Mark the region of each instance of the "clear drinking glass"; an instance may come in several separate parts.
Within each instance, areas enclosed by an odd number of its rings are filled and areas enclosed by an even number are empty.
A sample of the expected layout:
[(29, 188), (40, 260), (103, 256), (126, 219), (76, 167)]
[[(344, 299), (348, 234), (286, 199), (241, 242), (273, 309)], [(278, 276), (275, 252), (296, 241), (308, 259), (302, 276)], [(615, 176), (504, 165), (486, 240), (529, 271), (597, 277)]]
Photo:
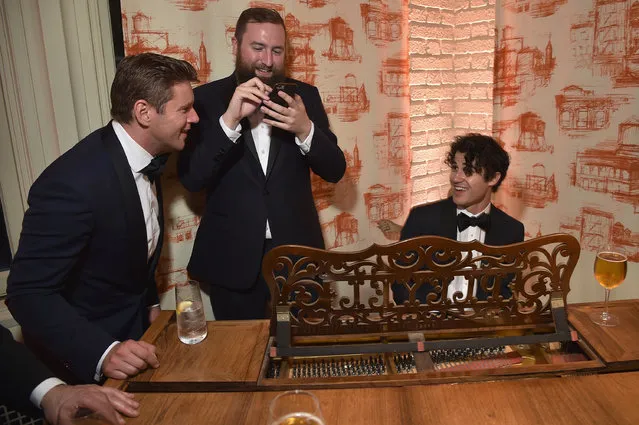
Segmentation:
[(180, 341), (186, 344), (197, 344), (206, 338), (207, 334), (207, 325), (201, 296), (199, 283), (193, 279), (186, 282), (178, 283), (175, 288), (176, 300), (176, 315), (178, 335)]
[(309, 392), (301, 390), (294, 390), (285, 392), (277, 396), (270, 404), (268, 425), (324, 425), (324, 422), (321, 411), (319, 401), (316, 396)]
[(608, 307), (610, 290), (618, 286), (624, 281), (627, 271), (627, 256), (608, 246), (601, 249), (597, 254), (594, 265), (594, 275), (599, 284), (604, 287), (605, 293), (604, 310), (601, 312), (597, 311), (590, 314), (591, 320), (595, 323), (602, 326), (615, 326), (619, 324), (618, 317), (608, 312)]

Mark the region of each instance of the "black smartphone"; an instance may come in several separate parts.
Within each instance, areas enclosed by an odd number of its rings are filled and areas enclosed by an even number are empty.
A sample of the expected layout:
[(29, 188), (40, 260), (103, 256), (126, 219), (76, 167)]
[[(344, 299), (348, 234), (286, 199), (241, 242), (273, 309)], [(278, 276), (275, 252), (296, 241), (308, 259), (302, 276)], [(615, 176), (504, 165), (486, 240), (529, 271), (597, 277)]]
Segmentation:
[(290, 82), (277, 82), (274, 86), (272, 91), (269, 96), (269, 99), (273, 102), (284, 107), (288, 107), (287, 102), (278, 95), (278, 91), (282, 91), (292, 97), (295, 97), (297, 87), (296, 83)]

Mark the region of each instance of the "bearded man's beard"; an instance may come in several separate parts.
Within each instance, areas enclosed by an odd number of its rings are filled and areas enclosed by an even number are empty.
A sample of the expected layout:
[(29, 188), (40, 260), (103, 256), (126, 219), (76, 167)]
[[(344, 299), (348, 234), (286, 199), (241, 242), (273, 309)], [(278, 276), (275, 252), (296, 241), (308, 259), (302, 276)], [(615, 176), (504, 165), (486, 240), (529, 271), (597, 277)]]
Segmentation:
[[(238, 84), (241, 84), (255, 77), (256, 77), (255, 71), (253, 64), (245, 62), (242, 58), (239, 51), (238, 52), (235, 63), (235, 73)], [(272, 87), (275, 83), (280, 82), (285, 80), (285, 68), (281, 69), (278, 69), (273, 66), (269, 67), (264, 66), (263, 70), (272, 72), (271, 77), (258, 77), (264, 83)]]

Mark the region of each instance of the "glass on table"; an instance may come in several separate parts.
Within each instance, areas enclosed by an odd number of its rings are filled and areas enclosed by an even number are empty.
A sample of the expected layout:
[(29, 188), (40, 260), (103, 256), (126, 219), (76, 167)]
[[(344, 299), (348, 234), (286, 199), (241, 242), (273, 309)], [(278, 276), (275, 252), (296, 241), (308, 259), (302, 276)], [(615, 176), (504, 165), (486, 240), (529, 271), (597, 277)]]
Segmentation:
[(605, 290), (604, 308), (602, 312), (597, 311), (590, 314), (590, 317), (593, 322), (601, 326), (615, 326), (619, 324), (619, 318), (608, 311), (610, 291), (620, 285), (625, 279), (627, 272), (627, 256), (623, 253), (607, 245), (598, 252), (594, 264), (594, 277)]
[(206, 338), (207, 334), (207, 325), (201, 296), (199, 283), (194, 280), (189, 280), (177, 284), (175, 289), (176, 299), (176, 316), (178, 335), (179, 340), (186, 344), (197, 344)]
[(320, 408), (319, 401), (316, 396), (309, 392), (301, 390), (294, 390), (285, 392), (279, 395), (270, 403), (269, 412), (269, 419), (267, 425), (325, 425)]

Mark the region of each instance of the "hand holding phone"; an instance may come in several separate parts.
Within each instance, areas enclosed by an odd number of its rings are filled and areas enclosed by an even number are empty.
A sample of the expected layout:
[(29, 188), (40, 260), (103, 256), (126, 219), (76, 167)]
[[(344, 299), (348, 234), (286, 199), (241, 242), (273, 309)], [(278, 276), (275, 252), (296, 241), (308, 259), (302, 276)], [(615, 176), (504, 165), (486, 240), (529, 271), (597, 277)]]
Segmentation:
[[(260, 110), (265, 116), (267, 123), (282, 130), (287, 131), (292, 133), (301, 140), (306, 140), (312, 128), (312, 123), (308, 116), (304, 103), (300, 97), (297, 97), (297, 84), (293, 82), (284, 82), (282, 83), (275, 83), (272, 90), (269, 94), (269, 100), (279, 106), (276, 106), (268, 102), (262, 106)], [(290, 105), (279, 96), (278, 92), (283, 92), (292, 98)]]
[(296, 83), (290, 82), (277, 82), (274, 86), (272, 91), (269, 96), (269, 99), (273, 102), (279, 105), (284, 107), (288, 107), (287, 102), (278, 95), (279, 91), (283, 91), (290, 96), (293, 97), (295, 96), (297, 87)]

